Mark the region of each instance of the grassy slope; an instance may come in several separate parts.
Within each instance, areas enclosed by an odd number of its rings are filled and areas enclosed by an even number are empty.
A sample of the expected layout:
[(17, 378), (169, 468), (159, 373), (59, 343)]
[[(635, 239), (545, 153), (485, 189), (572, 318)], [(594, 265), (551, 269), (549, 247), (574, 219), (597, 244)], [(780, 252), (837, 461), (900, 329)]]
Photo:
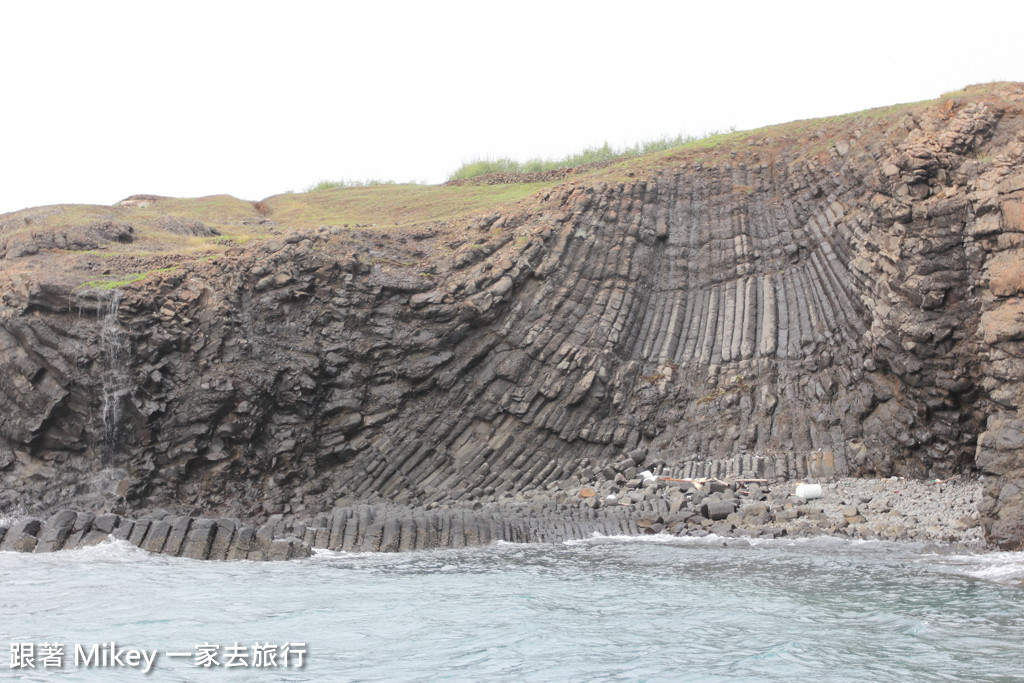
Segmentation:
[[(90, 254), (97, 259), (115, 259), (118, 263), (109, 276), (111, 281), (146, 268), (125, 268), (123, 256), (144, 259), (168, 255), (202, 258), (217, 254), (232, 245), (265, 238), (292, 228), (312, 228), (325, 225), (372, 229), (405, 228), (442, 221), (457, 224), (467, 217), (531, 198), (544, 189), (565, 181), (559, 178), (546, 182), (448, 186), (400, 185), (388, 184), (276, 195), (259, 202), (249, 202), (225, 195), (188, 199), (160, 199), (149, 207), (73, 205), (42, 207), (0, 215), (0, 236), (20, 232), (64, 228), (105, 220), (131, 223), (139, 239), (129, 245), (110, 244)], [(681, 164), (725, 162), (752, 149), (763, 155), (785, 147), (805, 155), (821, 155), (836, 141), (852, 135), (855, 129), (892, 125), (908, 113), (955, 98), (983, 99), (1008, 84), (992, 83), (948, 93), (934, 100), (883, 107), (844, 115), (786, 123), (754, 130), (729, 133), (695, 141), (677, 148), (629, 158), (606, 167), (573, 176), (574, 181), (617, 182), (646, 177)], [(161, 229), (158, 222), (163, 215), (199, 220), (221, 231), (221, 237), (194, 237), (178, 235)], [(55, 252), (45, 255), (51, 258), (69, 257), (81, 262), (82, 252)], [(14, 271), (17, 261), (5, 263)], [(83, 273), (80, 282), (93, 281)]]
[(450, 220), (519, 200), (555, 182), (471, 186), (382, 185), (343, 188), (300, 194), (281, 194), (264, 200), (272, 220), (278, 224), (296, 227), (316, 227), (320, 225), (389, 226), (402, 227), (442, 220)]
[(750, 130), (727, 133), (695, 141), (677, 148), (628, 159), (591, 173), (592, 178), (610, 182), (651, 175), (669, 167), (696, 163), (711, 164), (724, 162), (758, 143), (761, 154), (785, 147), (805, 157), (819, 156), (841, 139), (846, 139), (858, 129), (889, 128), (905, 116), (948, 101), (997, 99), (1006, 88), (1022, 88), (1024, 83), (995, 82), (970, 86), (961, 90), (948, 92), (935, 99), (890, 105), (856, 112), (814, 119), (799, 120)]

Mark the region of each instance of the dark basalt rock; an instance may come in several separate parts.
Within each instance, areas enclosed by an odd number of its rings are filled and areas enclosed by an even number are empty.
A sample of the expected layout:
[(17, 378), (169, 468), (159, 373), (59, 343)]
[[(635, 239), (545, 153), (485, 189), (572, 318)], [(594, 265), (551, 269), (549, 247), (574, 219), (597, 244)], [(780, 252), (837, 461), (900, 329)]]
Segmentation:
[[(127, 540), (152, 552), (253, 559), (301, 554), (310, 527), (315, 545), (345, 550), (390, 550), (476, 543), (500, 537), (562, 538), (553, 521), (512, 528), (500, 517), (502, 500), (587, 473), (624, 484), (646, 466), (675, 477), (745, 476), (768, 479), (840, 475), (943, 477), (967, 471), (987, 477), (983, 522), (991, 540), (1007, 549), (1024, 544), (1024, 457), (1021, 421), (1024, 344), (1024, 277), (1020, 266), (1024, 220), (1024, 137), (1019, 98), (928, 109), (923, 115), (867, 122), (832, 139), (741, 150), (729, 161), (665, 167), (654, 176), (615, 185), (570, 181), (547, 192), (536, 213), (489, 214), (470, 227), (462, 244), (427, 267), (419, 239), (388, 247), (406, 259), (376, 256), (374, 239), (335, 230), (299, 231), (135, 283), (117, 294), (26, 286), (3, 293), (0, 326), (0, 509), (48, 517), (64, 506), (138, 517)], [(123, 527), (78, 515), (70, 532), (64, 519), (41, 532), (46, 549)], [(197, 521), (205, 516), (261, 521), (323, 520), (280, 540), (246, 524)], [(412, 518), (370, 515), (364, 502), (421, 508)], [(434, 518), (436, 505), (484, 503), (485, 509)], [(2, 546), (30, 542), (24, 529), (10, 528)], [(146, 518), (159, 507), (176, 511), (177, 518)]]
[[(501, 540), (515, 542), (557, 542), (594, 535), (639, 534), (638, 511), (615, 508), (598, 512), (576, 508), (537, 509), (521, 504), (505, 504), (478, 511), (466, 507), (430, 511), (391, 504), (380, 504), (334, 509), (331, 514), (318, 519), (327, 526), (299, 528), (276, 515), (257, 529), (232, 519), (180, 516), (162, 520), (116, 518), (116, 528), (149, 529), (148, 533), (133, 534), (119, 538), (152, 553), (198, 559), (273, 561), (309, 557), (315, 548), (368, 552), (391, 552), (480, 546)], [(67, 542), (61, 548), (47, 542), (77, 516), (73, 511), (63, 511), (45, 522), (31, 517), (14, 524), (0, 546), (0, 550), (46, 552), (75, 549), (96, 543), (88, 536)], [(105, 541), (118, 535), (93, 529)]]

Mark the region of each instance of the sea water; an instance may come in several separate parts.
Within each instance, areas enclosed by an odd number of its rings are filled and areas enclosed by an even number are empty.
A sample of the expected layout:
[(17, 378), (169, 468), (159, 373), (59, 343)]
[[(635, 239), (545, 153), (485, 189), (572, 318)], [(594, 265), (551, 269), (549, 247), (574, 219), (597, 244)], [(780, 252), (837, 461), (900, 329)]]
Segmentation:
[[(307, 560), (272, 563), (196, 561), (152, 555), (115, 541), (80, 550), (38, 555), (0, 552), (0, 679), (84, 681), (799, 681), (1024, 681), (1024, 553), (942, 554), (922, 546), (823, 539), (743, 543), (718, 538), (656, 540), (601, 538), (555, 545), (498, 544), (482, 548), (391, 554), (321, 553)], [(132, 650), (153, 655), (151, 671), (126, 664)]]

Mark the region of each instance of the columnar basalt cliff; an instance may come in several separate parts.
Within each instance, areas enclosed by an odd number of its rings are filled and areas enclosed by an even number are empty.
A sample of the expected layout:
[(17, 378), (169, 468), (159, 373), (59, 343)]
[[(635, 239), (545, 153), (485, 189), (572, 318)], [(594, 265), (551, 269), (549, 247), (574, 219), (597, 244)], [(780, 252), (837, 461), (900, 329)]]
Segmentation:
[[(47, 513), (68, 506), (126, 514), (165, 508), (187, 513), (308, 517), (367, 500), (430, 507), (461, 501), (495, 502), (557, 482), (614, 478), (626, 456), (673, 477), (734, 476), (769, 479), (837, 475), (943, 477), (965, 472), (985, 476), (984, 525), (991, 541), (1007, 549), (1024, 544), (1024, 259), (1024, 89), (1013, 84), (950, 95), (935, 103), (848, 117), (791, 135), (783, 129), (740, 135), (734, 141), (558, 179), (532, 199), (449, 224), (430, 223), (398, 231), (327, 226), (292, 230), (205, 260), (182, 260), (114, 290), (80, 285), (37, 269), (8, 269), (0, 313), (0, 512)], [(37, 235), (8, 220), (0, 233), (7, 263), (52, 256), (77, 235), (132, 234), (131, 226), (90, 225), (76, 233)]]

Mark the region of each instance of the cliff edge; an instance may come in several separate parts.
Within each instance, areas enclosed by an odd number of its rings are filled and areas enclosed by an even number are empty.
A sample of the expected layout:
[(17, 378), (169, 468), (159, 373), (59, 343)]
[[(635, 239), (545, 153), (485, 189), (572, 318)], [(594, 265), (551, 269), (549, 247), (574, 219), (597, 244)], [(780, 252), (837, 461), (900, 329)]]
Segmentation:
[(1024, 546), (1024, 85), (1000, 83), (969, 88), (932, 101), (739, 133), (546, 181), (433, 187), (351, 188), (247, 202), (224, 196), (187, 201), (139, 194), (115, 207), (42, 207), (0, 217), (0, 513), (46, 514), (67, 506), (121, 514), (167, 508), (186, 514), (313, 517), (341, 506), (370, 502), (416, 507), (509, 500), (526, 491), (616, 478), (626, 457), (664, 476), (776, 479), (842, 476), (983, 477), (983, 525), (989, 541), (1007, 550)]

